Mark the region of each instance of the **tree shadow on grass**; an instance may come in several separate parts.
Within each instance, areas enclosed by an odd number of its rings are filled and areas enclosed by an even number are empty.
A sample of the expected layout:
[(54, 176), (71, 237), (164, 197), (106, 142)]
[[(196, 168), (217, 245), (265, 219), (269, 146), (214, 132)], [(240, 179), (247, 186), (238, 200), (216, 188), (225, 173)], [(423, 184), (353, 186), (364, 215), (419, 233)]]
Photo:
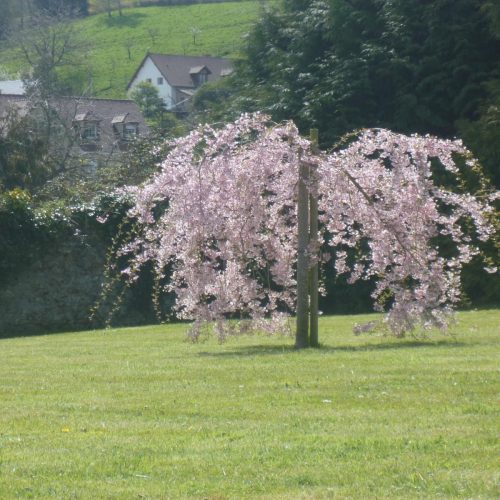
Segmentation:
[[(450, 348), (462, 347), (466, 345), (471, 345), (451, 338), (437, 341), (423, 340), (414, 340), (395, 342), (368, 343), (360, 345), (343, 345), (335, 346), (323, 345), (316, 349), (311, 348), (305, 349), (301, 352), (308, 352), (329, 353), (377, 351), (428, 348), (441, 348), (445, 347)], [(202, 357), (245, 357), (275, 355), (281, 355), (298, 352), (293, 345), (261, 345), (251, 346), (237, 346), (229, 350), (217, 352), (200, 352), (198, 355)]]
[(132, 28), (136, 27), (141, 23), (143, 18), (148, 17), (142, 13), (127, 13), (120, 16), (116, 14), (111, 17), (102, 18), (102, 22), (106, 27), (110, 27), (125, 28), (123, 27)]

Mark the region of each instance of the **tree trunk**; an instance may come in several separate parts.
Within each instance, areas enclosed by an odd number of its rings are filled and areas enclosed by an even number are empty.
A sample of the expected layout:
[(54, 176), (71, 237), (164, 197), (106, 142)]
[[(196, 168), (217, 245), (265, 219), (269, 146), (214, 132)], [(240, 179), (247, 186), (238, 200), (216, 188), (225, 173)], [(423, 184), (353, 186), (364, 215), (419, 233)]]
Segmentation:
[[(314, 255), (314, 265), (311, 266), (309, 271), (310, 317), (310, 323), (309, 342), (311, 347), (319, 347), (318, 328), (318, 319), (319, 273), (319, 268), (318, 255)], [(309, 240), (310, 248), (314, 248), (317, 253), (319, 251), (318, 244), (318, 210), (317, 187), (317, 174), (313, 166), (309, 171), (311, 191), (309, 197), (310, 210), (309, 231), (310, 231)], [(316, 150), (318, 146), (318, 129), (312, 129), (310, 133), (310, 138), (312, 143), (312, 147)]]

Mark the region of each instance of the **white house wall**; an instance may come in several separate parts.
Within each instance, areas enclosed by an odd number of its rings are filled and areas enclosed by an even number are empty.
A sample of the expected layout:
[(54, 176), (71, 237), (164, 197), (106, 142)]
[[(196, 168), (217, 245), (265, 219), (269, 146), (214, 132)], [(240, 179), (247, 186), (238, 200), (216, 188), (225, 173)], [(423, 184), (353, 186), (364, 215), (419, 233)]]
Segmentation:
[[(130, 87), (130, 91), (139, 83), (150, 79), (152, 84), (158, 91), (159, 95), (165, 103), (167, 109), (171, 109), (175, 103), (175, 92), (149, 57), (148, 57), (136, 75)], [(163, 78), (163, 84), (158, 84), (158, 78)]]

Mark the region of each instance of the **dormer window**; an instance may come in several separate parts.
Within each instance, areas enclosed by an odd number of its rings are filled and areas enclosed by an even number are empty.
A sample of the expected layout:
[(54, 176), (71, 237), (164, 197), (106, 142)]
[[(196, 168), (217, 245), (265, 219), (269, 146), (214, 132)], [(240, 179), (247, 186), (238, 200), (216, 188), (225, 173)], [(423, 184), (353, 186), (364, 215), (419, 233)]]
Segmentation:
[(123, 126), (123, 136), (124, 140), (130, 140), (134, 138), (138, 135), (138, 123), (125, 123)]
[(73, 121), (74, 128), (76, 132), (79, 136), (82, 143), (94, 142), (98, 140), (100, 132), (99, 127), (99, 120), (94, 116), (89, 113), (81, 113), (76, 115)]
[(82, 131), (81, 136), (83, 140), (94, 140), (98, 139), (98, 124), (95, 122), (84, 122)]
[(119, 115), (115, 116), (112, 120), (112, 124), (115, 135), (116, 138), (121, 141), (127, 141), (131, 140), (138, 135), (139, 131), (139, 126), (138, 122), (132, 121), (127, 121), (128, 113), (123, 115)]
[(197, 84), (200, 85), (201, 85), (207, 82), (208, 78), (208, 74), (206, 72), (202, 72), (197, 75)]
[(194, 85), (196, 87), (200, 86), (208, 81), (208, 75), (210, 74), (210, 70), (205, 66), (198, 66), (196, 67), (192, 67), (189, 72)]

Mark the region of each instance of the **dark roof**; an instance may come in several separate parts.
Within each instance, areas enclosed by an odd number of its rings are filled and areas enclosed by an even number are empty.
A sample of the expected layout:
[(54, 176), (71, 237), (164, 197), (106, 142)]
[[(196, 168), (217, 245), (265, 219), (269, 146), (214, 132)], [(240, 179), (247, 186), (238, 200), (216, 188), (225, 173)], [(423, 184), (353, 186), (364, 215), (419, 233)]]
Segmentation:
[(232, 64), (229, 59), (209, 56), (188, 56), (176, 55), (154, 54), (147, 54), (134, 74), (127, 87), (128, 89), (146, 60), (149, 56), (163, 76), (172, 87), (191, 88), (196, 87), (191, 75), (198, 73), (205, 68), (207, 69), (207, 82), (218, 80), (221, 76), (226, 76), (232, 71)]
[(58, 113), (67, 123), (84, 120), (93, 121), (99, 121), (101, 127), (107, 127), (112, 128), (113, 123), (138, 123), (146, 127), (141, 111), (135, 102), (131, 100), (127, 100), (90, 98), (75, 98), (69, 97), (55, 99), (50, 103)]
[[(114, 118), (120, 117), (120, 122), (144, 123), (144, 119), (138, 106), (134, 101), (126, 99), (107, 99), (83, 97), (61, 97), (49, 100), (50, 106), (56, 110), (63, 117), (70, 121), (76, 121), (88, 119), (96, 119), (111, 124)], [(0, 94), (0, 117), (9, 109), (22, 109), (24, 111), (33, 107), (28, 97), (24, 96), (4, 94)]]
[[(69, 131), (78, 122), (90, 121), (99, 123), (100, 139), (97, 150), (108, 153), (116, 149), (116, 132), (114, 126), (118, 124), (134, 123), (138, 125), (139, 135), (145, 135), (149, 131), (142, 114), (136, 103), (131, 100), (124, 100), (75, 97), (63, 97), (50, 99), (47, 104), (56, 112), (60, 120)], [(30, 102), (28, 97), (0, 94), (0, 119), (6, 115), (10, 109), (19, 109), (24, 116), (30, 113), (31, 109), (36, 109), (35, 104)]]

